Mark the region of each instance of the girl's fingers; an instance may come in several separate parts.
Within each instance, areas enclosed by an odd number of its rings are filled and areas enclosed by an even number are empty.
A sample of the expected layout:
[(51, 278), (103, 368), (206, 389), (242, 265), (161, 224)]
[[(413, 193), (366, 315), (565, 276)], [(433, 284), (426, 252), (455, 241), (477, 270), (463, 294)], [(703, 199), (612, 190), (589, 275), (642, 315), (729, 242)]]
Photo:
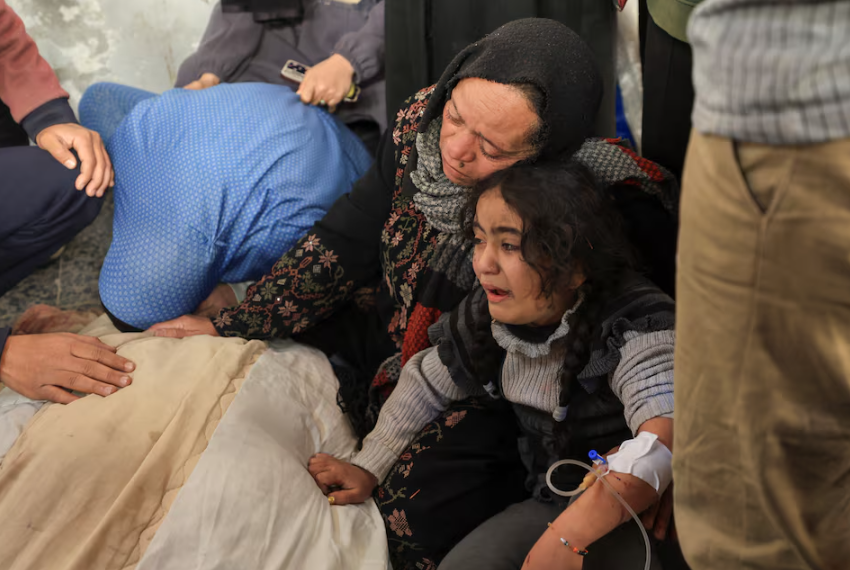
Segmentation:
[(337, 506), (339, 505), (358, 504), (364, 502), (368, 496), (364, 498), (362, 490), (352, 489), (345, 490), (335, 491), (332, 493), (328, 494), (329, 502), (333, 505)]

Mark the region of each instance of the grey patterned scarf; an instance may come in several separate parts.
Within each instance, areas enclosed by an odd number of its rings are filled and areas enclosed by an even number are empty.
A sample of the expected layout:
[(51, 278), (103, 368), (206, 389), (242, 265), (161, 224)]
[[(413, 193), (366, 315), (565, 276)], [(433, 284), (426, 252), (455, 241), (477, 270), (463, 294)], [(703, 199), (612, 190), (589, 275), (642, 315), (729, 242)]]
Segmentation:
[(416, 170), (411, 173), (411, 180), (419, 192), (413, 198), (417, 206), (425, 216), (430, 225), (442, 232), (456, 234), (461, 232), (460, 214), (466, 203), (468, 188), (455, 184), (448, 179), (443, 172), (441, 155), (439, 146), (442, 117), (438, 117), (431, 121), (426, 132), (417, 134), (416, 143), (418, 161)]

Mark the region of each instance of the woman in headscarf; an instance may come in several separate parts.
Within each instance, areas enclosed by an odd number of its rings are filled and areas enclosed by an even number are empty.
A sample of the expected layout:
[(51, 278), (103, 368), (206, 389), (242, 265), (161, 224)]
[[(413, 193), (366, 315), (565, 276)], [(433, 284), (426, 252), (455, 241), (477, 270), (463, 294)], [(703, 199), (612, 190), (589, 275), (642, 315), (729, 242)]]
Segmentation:
[[(222, 309), (215, 319), (189, 315), (153, 326), (159, 336), (181, 337), (202, 334), (259, 338), (296, 336), (328, 353), (340, 379), (340, 395), (359, 435), (366, 435), (406, 360), (429, 345), (427, 328), (464, 298), (474, 284), (470, 244), (464, 240), (459, 215), (472, 185), (521, 161), (558, 161), (574, 156), (589, 167), (623, 212), (636, 203), (642, 212), (654, 212), (653, 227), (665, 226), (671, 242), (675, 244), (674, 200), (676, 185), (660, 168), (609, 141), (588, 140), (602, 93), (600, 77), (589, 49), (570, 29), (549, 19), (528, 19), (511, 22), (463, 50), (448, 67), (437, 85), (416, 93), (398, 113), (395, 125), (380, 145), (375, 166), (332, 209), (249, 290), (241, 303)], [(432, 564), (478, 524), (520, 499), (525, 475), (517, 450), (517, 429), (508, 409), (496, 406), (469, 406), (463, 410), (464, 428), (479, 434), (475, 446), (480, 468), (465, 471), (435, 511), (414, 513), (416, 487), (397, 491), (408, 506), (382, 501), (388, 524), (404, 548), (406, 525), (425, 524), (435, 527), (430, 538), (404, 554), (413, 568), (413, 557)], [(453, 494), (475, 494), (477, 507), (445, 516)], [(432, 448), (452, 445), (451, 429), (428, 441)], [(424, 483), (448, 489), (445, 477), (423, 478)], [(368, 404), (362, 397), (372, 378)], [(631, 235), (646, 236), (638, 227)]]

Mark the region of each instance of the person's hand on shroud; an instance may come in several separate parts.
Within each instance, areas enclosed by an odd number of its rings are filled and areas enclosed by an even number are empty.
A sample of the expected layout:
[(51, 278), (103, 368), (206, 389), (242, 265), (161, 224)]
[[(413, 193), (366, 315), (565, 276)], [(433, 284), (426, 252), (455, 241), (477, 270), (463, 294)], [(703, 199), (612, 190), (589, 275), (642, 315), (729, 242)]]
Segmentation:
[(8, 337), (0, 362), (0, 381), (16, 392), (29, 398), (67, 404), (79, 399), (70, 390), (86, 393), (107, 396), (133, 383), (128, 373), (135, 369), (135, 364), (116, 354), (116, 349), (93, 337), (67, 333), (51, 334), (20, 335)]
[(354, 74), (354, 70), (350, 62), (344, 57), (338, 54), (334, 54), (327, 59), (314, 66), (307, 71), (297, 93), (301, 98), (302, 102), (315, 105), (326, 104), (331, 112), (335, 111), (338, 104), (343, 100), (350, 90)]
[[(371, 497), (372, 492), (378, 483), (377, 479), (374, 475), (363, 469), (350, 463), (337, 459), (325, 453), (319, 453), (310, 458), (308, 465), (308, 470), (322, 491), (333, 505), (361, 504)], [(339, 490), (332, 490), (332, 488), (339, 488)]]
[(183, 89), (194, 90), (201, 90), (221, 84), (220, 78), (215, 74), (207, 72), (202, 74), (200, 78), (184, 86)]
[(154, 336), (170, 338), (182, 338), (201, 335), (220, 336), (209, 318), (192, 315), (185, 315), (174, 319), (155, 324), (147, 330), (154, 331)]
[(114, 174), (111, 162), (102, 140), (98, 133), (74, 123), (64, 123), (50, 126), (42, 130), (36, 137), (36, 144), (42, 149), (48, 152), (58, 161), (71, 170), (77, 166), (77, 159), (71, 151), (75, 150), (80, 160), (80, 174), (77, 178), (75, 185), (77, 190), (84, 190), (89, 197), (102, 197), (108, 187), (114, 186)]

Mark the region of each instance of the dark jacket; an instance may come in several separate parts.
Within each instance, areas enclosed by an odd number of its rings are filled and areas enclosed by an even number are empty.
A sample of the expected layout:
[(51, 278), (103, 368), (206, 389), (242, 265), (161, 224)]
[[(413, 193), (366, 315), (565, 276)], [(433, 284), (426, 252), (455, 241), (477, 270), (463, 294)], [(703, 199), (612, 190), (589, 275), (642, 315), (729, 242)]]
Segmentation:
[(290, 58), (311, 67), (336, 53), (345, 57), (355, 69), (355, 81), (361, 86), (362, 92), (357, 102), (340, 104), (337, 113), (346, 124), (366, 120), (378, 124), (382, 132), (386, 127), (386, 110), (384, 72), (384, 0), (362, 0), (357, 5), (324, 0), (306, 0), (304, 4), (304, 18), (295, 22), (257, 22), (251, 13), (223, 13), (219, 4), (215, 6), (198, 49), (181, 64), (175, 86), (181, 87), (197, 79), (205, 72), (215, 73), (223, 82), (259, 82), (281, 84), (296, 87), (294, 83), (281, 77), (280, 70)]

